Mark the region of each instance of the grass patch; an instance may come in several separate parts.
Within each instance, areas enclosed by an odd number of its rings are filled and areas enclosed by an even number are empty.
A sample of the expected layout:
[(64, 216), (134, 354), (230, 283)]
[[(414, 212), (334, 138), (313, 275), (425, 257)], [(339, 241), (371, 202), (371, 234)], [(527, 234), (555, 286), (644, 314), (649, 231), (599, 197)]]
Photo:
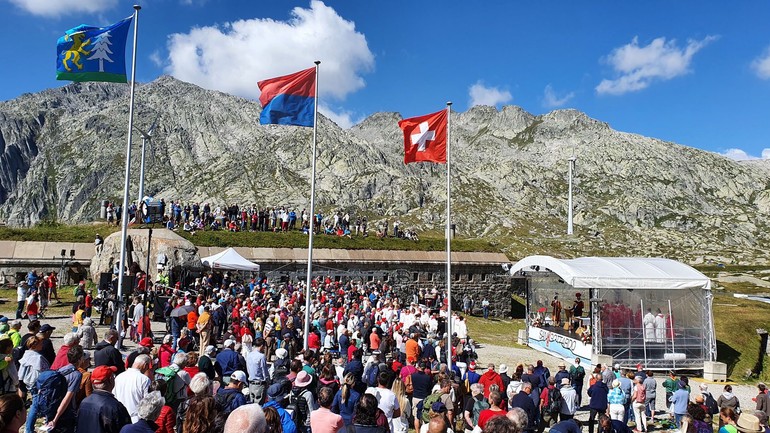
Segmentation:
[[(177, 232), (183, 237), (189, 240), (197, 246), (232, 247), (293, 248), (306, 248), (308, 240), (306, 235), (296, 231), (287, 233), (255, 232), (200, 231), (193, 235), (183, 232)], [(20, 228), (0, 227), (0, 240), (63, 242), (79, 242), (92, 243), (97, 233), (105, 237), (121, 229), (117, 227), (104, 224), (81, 225), (44, 224), (29, 228)], [(314, 248), (344, 249), (359, 250), (363, 249), (413, 251), (445, 251), (445, 241), (443, 237), (422, 237), (419, 241), (391, 238), (379, 239), (375, 236), (346, 238), (326, 235), (315, 235), (314, 240)], [(452, 243), (452, 250), (460, 252), (502, 252), (497, 242), (475, 239), (454, 239)]]
[(764, 357), (763, 365), (758, 365), (760, 340), (755, 329), (768, 327), (766, 317), (768, 309), (765, 303), (735, 298), (730, 295), (715, 295), (713, 310), (717, 340), (717, 347), (718, 361), (726, 363), (728, 367), (728, 376), (735, 381), (743, 381), (757, 379), (756, 375), (752, 378), (746, 373), (750, 371), (757, 372), (761, 370), (758, 379), (766, 381), (770, 379), (767, 357)]
[(523, 319), (507, 319), (495, 318), (483, 319), (483, 317), (466, 317), (469, 334), (476, 342), (482, 345), (487, 344), (508, 347), (524, 347), (517, 344), (518, 335), (518, 331), (525, 328), (525, 324)]
[[(72, 313), (72, 307), (75, 301), (74, 293), (75, 285), (61, 286), (57, 291), (61, 302), (54, 301), (49, 305), (45, 315), (45, 319), (40, 319), (44, 324), (46, 319), (52, 320), (71, 317)], [(0, 288), (0, 300), (5, 301), (0, 309), (1, 313), (9, 317), (15, 317), (16, 305), (16, 289)]]

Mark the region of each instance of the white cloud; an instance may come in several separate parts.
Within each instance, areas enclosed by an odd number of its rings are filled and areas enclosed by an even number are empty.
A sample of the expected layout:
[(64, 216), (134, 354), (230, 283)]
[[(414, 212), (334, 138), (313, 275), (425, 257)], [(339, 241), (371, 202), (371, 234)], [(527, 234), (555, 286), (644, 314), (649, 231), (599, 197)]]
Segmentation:
[(751, 155), (745, 151), (741, 149), (736, 148), (732, 148), (718, 154), (738, 161), (749, 160), (766, 159), (770, 159), (770, 148), (763, 149), (759, 157)]
[(118, 4), (118, 0), (9, 0), (12, 4), (25, 11), (34, 15), (49, 17), (56, 17), (69, 14), (92, 13), (99, 13), (110, 9)]
[(159, 50), (155, 50), (150, 54), (149, 58), (153, 64), (154, 64), (158, 67), (164, 66), (163, 65), (163, 59)]
[(637, 36), (628, 44), (613, 50), (604, 60), (614, 69), (618, 76), (615, 80), (605, 79), (595, 88), (598, 94), (620, 95), (630, 92), (638, 91), (647, 87), (654, 81), (665, 81), (690, 72), (690, 65), (695, 54), (710, 43), (719, 38), (716, 36), (708, 36), (701, 41), (688, 40), (685, 47), (680, 48), (674, 39), (667, 41), (665, 37), (656, 38), (648, 46), (639, 46)]
[(334, 122), (343, 129), (348, 129), (354, 125), (362, 121), (365, 117), (356, 117), (354, 112), (342, 109), (335, 109), (323, 103), (319, 105), (319, 112)]
[(759, 78), (764, 79), (770, 79), (770, 47), (768, 47), (761, 56), (757, 57), (752, 63), (752, 67), (756, 73)]
[(575, 96), (574, 92), (570, 92), (560, 98), (557, 95), (549, 83), (544, 90), (543, 102), (543, 106), (547, 108), (554, 108), (561, 107), (565, 105)]
[(166, 72), (182, 80), (196, 84), (205, 88), (218, 90), (244, 97), (257, 98), (260, 92), (257, 86), (257, 81), (294, 72), (312, 67), (315, 60), (320, 60), (319, 85), (320, 97), (342, 100), (347, 95), (364, 87), (365, 83), (361, 74), (373, 69), (374, 57), (369, 49), (364, 35), (356, 31), (354, 23), (339, 16), (335, 10), (320, 1), (313, 0), (309, 9), (297, 7), (292, 10), (292, 18), (287, 21), (264, 19), (241, 20), (219, 26), (193, 28), (189, 33), (170, 35), (168, 43), (169, 55)]
[(483, 105), (496, 106), (500, 104), (508, 103), (512, 100), (512, 96), (510, 92), (496, 87), (486, 87), (481, 80), (469, 87), (470, 106)]

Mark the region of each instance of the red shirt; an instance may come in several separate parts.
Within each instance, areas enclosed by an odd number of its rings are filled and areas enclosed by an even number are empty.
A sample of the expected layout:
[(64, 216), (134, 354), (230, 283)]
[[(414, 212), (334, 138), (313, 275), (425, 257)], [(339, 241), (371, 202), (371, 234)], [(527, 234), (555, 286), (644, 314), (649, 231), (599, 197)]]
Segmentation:
[(506, 416), (507, 412), (503, 410), (499, 410), (499, 411), (491, 409), (485, 409), (480, 412), (478, 422), (478, 426), (482, 429), (484, 428), (488, 420), (496, 416)]
[(308, 347), (311, 349), (320, 349), (321, 346), (320, 341), (320, 337), (317, 333), (313, 332), (310, 332), (308, 336)]
[(168, 405), (164, 405), (161, 410), (160, 414), (155, 421), (158, 427), (155, 433), (174, 433), (174, 429), (176, 422), (176, 416), (172, 408)]

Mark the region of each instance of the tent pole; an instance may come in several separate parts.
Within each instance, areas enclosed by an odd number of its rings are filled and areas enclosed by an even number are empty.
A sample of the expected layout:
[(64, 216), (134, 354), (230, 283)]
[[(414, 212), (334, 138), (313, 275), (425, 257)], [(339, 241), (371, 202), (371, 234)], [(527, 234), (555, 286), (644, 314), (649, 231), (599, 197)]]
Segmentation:
[(670, 332), (671, 338), (671, 350), (674, 370), (676, 367), (676, 361), (674, 341), (674, 336), (672, 316), (672, 311), (671, 302), (669, 298), (668, 302), (669, 316), (668, 323), (666, 323), (667, 333)]
[(646, 341), (646, 328), (644, 322), (644, 304), (642, 299), (640, 299), (641, 316), (642, 320), (641, 327), (642, 331), (644, 356), (644, 364), (646, 368), (648, 361)]

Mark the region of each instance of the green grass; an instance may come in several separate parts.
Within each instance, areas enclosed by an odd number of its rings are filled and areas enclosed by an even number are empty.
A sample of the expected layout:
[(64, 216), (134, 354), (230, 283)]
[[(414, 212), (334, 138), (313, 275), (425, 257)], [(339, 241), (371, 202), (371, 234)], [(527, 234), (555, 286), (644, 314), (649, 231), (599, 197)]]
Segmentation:
[[(48, 319), (60, 319), (72, 316), (72, 307), (75, 301), (74, 292), (75, 286), (70, 285), (58, 288), (58, 294), (61, 302), (53, 301), (46, 311), (45, 317)], [(13, 313), (15, 313), (16, 305), (14, 301), (16, 300), (16, 289), (9, 289), (4, 287), (0, 289), (0, 299), (9, 301), (0, 308), (6, 315), (11, 315), (8, 317), (13, 317)], [(64, 331), (64, 333), (70, 331)]]
[[(767, 328), (767, 316), (768, 308), (766, 304), (759, 302), (735, 298), (730, 294), (719, 294), (715, 296), (713, 310), (717, 340), (717, 349), (718, 361), (726, 363), (728, 367), (728, 376), (735, 381), (760, 380), (766, 381), (770, 379), (769, 363), (765, 355), (763, 365), (758, 365), (760, 340), (755, 330), (761, 328)], [(761, 372), (758, 376), (749, 377), (746, 371)]]
[[(194, 236), (184, 232), (177, 232), (198, 246), (231, 247), (298, 248), (307, 248), (308, 237), (296, 231), (286, 233), (254, 232), (199, 231)], [(119, 231), (119, 227), (104, 224), (80, 225), (46, 224), (30, 228), (20, 228), (0, 227), (0, 240), (66, 242), (93, 242), (97, 233), (105, 237), (112, 233)], [(445, 251), (445, 240), (441, 237), (424, 236), (418, 241), (390, 238), (379, 239), (375, 236), (346, 238), (334, 236), (316, 235), (314, 241), (314, 248), (347, 249), (359, 250), (364, 249), (412, 251)], [(452, 250), (462, 252), (501, 252), (500, 245), (495, 242), (473, 239), (454, 239), (452, 243)]]
[(518, 331), (525, 328), (525, 324), (523, 319), (512, 319), (490, 318), (486, 320), (481, 317), (467, 317), (467, 326), (471, 337), (478, 343), (482, 345), (487, 344), (508, 347), (523, 347), (517, 344)]

